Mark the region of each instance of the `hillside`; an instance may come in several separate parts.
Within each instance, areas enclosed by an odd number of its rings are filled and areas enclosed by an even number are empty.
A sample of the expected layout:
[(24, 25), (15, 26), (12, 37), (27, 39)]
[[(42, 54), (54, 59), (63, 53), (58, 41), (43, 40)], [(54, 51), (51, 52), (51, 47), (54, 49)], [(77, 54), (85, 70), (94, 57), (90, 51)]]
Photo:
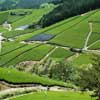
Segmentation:
[[(6, 42), (2, 44), (4, 45), (2, 49), (0, 62), (0, 66), (6, 66), (14, 64), (14, 65), (19, 63), (20, 62), (33, 60), (31, 61), (39, 61), (43, 59), (48, 53), (47, 59), (50, 55), (50, 58), (66, 58), (74, 54), (75, 56), (75, 52), (68, 51), (72, 48), (76, 48), (86, 50), (91, 54), (92, 50), (98, 50), (99, 52), (100, 46), (100, 39), (99, 30), (100, 32), (99, 26), (100, 28), (99, 22), (100, 14), (100, 10), (98, 9), (99, 10), (92, 11), (85, 14), (74, 17), (68, 19), (58, 23), (52, 26), (42, 29), (36, 31), (31, 33), (25, 33), (25, 30), (21, 32), (21, 33), (16, 33), (19, 31), (15, 31), (15, 33), (13, 30), (9, 32), (4, 32), (3, 36), (8, 38), (12, 38), (13, 41), (11, 42)], [(40, 34), (45, 34), (53, 35), (55, 37), (48, 40), (45, 41), (47, 42), (42, 42), (45, 40), (34, 40), (34, 39), (37, 35), (37, 39)], [(88, 40), (87, 38), (89, 34), (90, 29), (89, 28), (89, 22), (91, 22), (93, 26), (92, 27), (92, 32)], [(12, 23), (12, 25), (16, 26), (15, 23), (19, 23), (20, 23), (21, 20), (17, 20), (19, 21)], [(59, 52), (62, 51), (63, 55), (60, 55)], [(27, 44), (31, 42), (34, 41), (33, 43), (29, 44)], [(85, 61), (81, 62), (83, 64), (84, 62)], [(14, 45), (16, 45), (15, 47), (14, 49)], [(85, 55), (84, 53), (81, 55)], [(30, 55), (33, 54), (32, 56)], [(91, 60), (86, 60), (89, 61)], [(90, 63), (92, 62), (87, 62)], [(29, 23), (28, 21), (27, 23)], [(87, 44), (86, 42), (87, 40)], [(87, 59), (89, 59), (88, 57)], [(23, 35), (22, 33), (23, 32)], [(45, 52), (42, 52), (43, 51)], [(8, 59), (9, 58), (11, 59)]]
[[(0, 100), (30, 100), (34, 99), (35, 100), (44, 100), (45, 97), (48, 100), (53, 100), (51, 99), (60, 100), (78, 100), (76, 99), (83, 100), (91, 100), (89, 99), (95, 100), (100, 92), (99, 90), (100, 84), (99, 79), (100, 81), (100, 10), (98, 7), (91, 10), (86, 9), (85, 13), (79, 13), (72, 16), (67, 17), (59, 20), (54, 17), (55, 20), (57, 20), (56, 23), (48, 24), (48, 26), (44, 27), (42, 25), (45, 21), (48, 21), (48, 18), (45, 17), (55, 11), (54, 10), (59, 8), (59, 6), (63, 5), (63, 1), (61, 0), (60, 4), (54, 5), (49, 5), (46, 3), (41, 6), (41, 7), (33, 9), (12, 9), (0, 12)], [(24, 2), (27, 4), (25, 1), (32, 2), (27, 0), (19, 0), (19, 2), (14, 0), (9, 0), (17, 4), (20, 2)], [(3, 3), (8, 2), (5, 0), (5, 1), (1, 1), (3, 5)], [(52, 18), (50, 17), (49, 21), (52, 22)], [(63, 11), (61, 8), (61, 12), (59, 9), (59, 14)], [(74, 11), (73, 12), (77, 10), (69, 9)], [(88, 4), (90, 4), (90, 0), (89, 0)], [(41, 25), (39, 23), (41, 19)], [(86, 6), (86, 1), (84, 7)], [(65, 14), (66, 11), (62, 13)], [(96, 94), (94, 93), (96, 89)], [(41, 3), (44, 1), (42, 0)], [(70, 2), (70, 0), (67, 1)], [(24, 7), (27, 8), (29, 7)]]
[(40, 21), (39, 22), (40, 25), (41, 23), (42, 27), (45, 27), (53, 24), (60, 21), (65, 19), (71, 17), (85, 13), (89, 11), (94, 10), (100, 8), (100, 0), (85, 0), (87, 1), (81, 0), (61, 0), (61, 1), (58, 7), (57, 7), (51, 12), (42, 17)]

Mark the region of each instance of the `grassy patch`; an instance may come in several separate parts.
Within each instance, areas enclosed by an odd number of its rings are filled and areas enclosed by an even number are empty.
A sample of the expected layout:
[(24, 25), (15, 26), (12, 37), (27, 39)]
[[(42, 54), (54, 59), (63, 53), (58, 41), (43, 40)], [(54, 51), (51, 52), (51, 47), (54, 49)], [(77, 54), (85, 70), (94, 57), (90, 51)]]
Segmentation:
[(66, 50), (62, 48), (58, 48), (49, 56), (52, 58), (57, 58), (62, 59), (67, 58), (73, 55), (74, 53), (70, 51)]
[[(37, 93), (29, 94), (24, 96), (20, 96), (9, 100), (54, 100), (52, 99), (57, 100), (91, 100), (91, 99), (91, 98), (88, 93), (82, 93), (84, 94), (77, 92), (46, 92), (48, 93), (44, 92), (40, 92), (42, 93)], [(96, 99), (92, 99), (93, 100), (94, 100)]]
[(38, 84), (51, 86), (54, 85), (63, 86), (70, 87), (74, 87), (70, 84), (67, 84), (62, 82), (53, 80), (46, 78), (40, 77), (34, 74), (24, 73), (26, 72), (17, 71), (16, 69), (8, 68), (0, 68), (0, 80), (2, 80), (6, 81), (10, 83), (17, 84), (26, 84), (24, 83), (28, 84), (32, 83), (30, 84)]

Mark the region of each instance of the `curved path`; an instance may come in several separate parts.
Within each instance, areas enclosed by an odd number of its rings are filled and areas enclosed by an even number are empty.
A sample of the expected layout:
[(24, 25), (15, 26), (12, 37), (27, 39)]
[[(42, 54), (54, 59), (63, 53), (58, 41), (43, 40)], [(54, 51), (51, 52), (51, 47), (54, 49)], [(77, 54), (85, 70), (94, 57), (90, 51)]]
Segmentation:
[(92, 27), (92, 23), (89, 23), (90, 28), (90, 32), (89, 32), (85, 41), (85, 43), (83, 49), (83, 50), (87, 50), (87, 47), (89, 39), (92, 33), (93, 28)]

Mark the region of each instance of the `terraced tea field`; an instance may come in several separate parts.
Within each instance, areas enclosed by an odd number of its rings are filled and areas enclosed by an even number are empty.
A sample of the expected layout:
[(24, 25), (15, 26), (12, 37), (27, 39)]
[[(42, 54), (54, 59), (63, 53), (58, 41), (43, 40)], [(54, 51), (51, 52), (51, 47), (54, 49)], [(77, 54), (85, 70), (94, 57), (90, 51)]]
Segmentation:
[[(47, 58), (56, 59), (60, 60), (61, 59), (66, 59), (74, 55), (75, 53), (70, 51), (70, 48), (76, 48), (83, 49), (87, 48), (91, 50), (94, 49), (100, 49), (100, 27), (99, 19), (100, 21), (100, 9), (93, 11), (87, 13), (83, 15), (79, 15), (68, 19), (61, 22), (55, 24), (49, 27), (43, 29), (39, 29), (39, 30), (33, 32), (33, 30), (15, 31), (9, 31), (4, 32), (3, 36), (7, 38), (10, 38), (14, 41), (10, 43), (12, 44), (6, 42), (2, 44), (4, 45), (9, 44), (9, 46), (2, 46), (2, 51), (0, 55), (0, 66), (6, 66), (15, 65), (21, 62), (26, 61), (39, 61), (46, 57), (47, 54)], [(37, 39), (39, 34), (45, 34), (44, 33), (49, 35), (50, 34), (54, 35), (55, 36), (51, 39), (47, 41), (47, 40), (43, 42), (42, 40), (39, 41), (35, 39), (35, 42), (34, 39), (37, 34)], [(27, 15), (25, 18), (19, 19), (21, 20), (13, 21), (12, 23), (14, 26), (22, 24), (24, 24), (24, 22), (31, 24), (29, 23), (33, 21), (25, 21), (25, 19), (30, 19), (26, 17), (28, 17), (32, 16), (31, 15)], [(89, 35), (90, 29), (89, 22), (92, 23), (92, 32), (90, 36)], [(25, 41), (31, 38), (33, 38), (33, 43), (29, 44), (31, 42), (29, 41)], [(86, 61), (90, 61), (88, 63), (91, 63), (91, 60), (89, 60), (91, 58), (87, 58), (89, 59)], [(41, 10), (38, 12), (36, 11), (40, 15)], [(84, 52), (82, 55), (86, 55)], [(82, 65), (83, 63), (87, 64), (87, 63), (83, 62)], [(32, 13), (33, 16), (34, 14), (35, 13)], [(40, 37), (38, 38), (42, 38), (44, 37)], [(74, 61), (72, 62), (76, 62), (78, 61)], [(34, 11), (32, 12), (35, 12), (35, 9)], [(20, 24), (18, 24), (15, 23), (19, 23)], [(83, 56), (82, 60), (84, 58)], [(28, 10), (31, 11), (33, 10)], [(81, 62), (80, 59), (79, 61)], [(24, 21), (23, 23), (23, 19)], [(40, 35), (42, 36), (44, 35)], [(87, 40), (87, 44), (86, 42)], [(86, 44), (86, 48), (85, 46)], [(77, 63), (76, 65), (78, 65)], [(41, 14), (42, 15), (43, 13)], [(90, 39), (87, 39), (88, 38)], [(31, 41), (32, 43), (32, 40)], [(38, 43), (40, 44), (37, 44)]]
[[(10, 44), (12, 45), (4, 46), (2, 50), (4, 51), (1, 53), (0, 66), (17, 65), (15, 64), (18, 64), (20, 62), (33, 60), (34, 61), (38, 61), (42, 59), (47, 53), (53, 49), (53, 46), (48, 45), (34, 44), (29, 44), (31, 45), (25, 44), (20, 44), (19, 42), (18, 46), (16, 43), (16, 45), (12, 43)], [(14, 47), (15, 45), (15, 49)]]
[[(90, 46), (90, 45), (94, 43), (94, 45), (97, 45), (94, 42), (98, 41), (99, 43), (99, 37), (100, 39), (99, 35), (100, 30), (99, 29), (100, 25), (98, 22), (98, 24), (94, 22), (97, 21), (99, 21), (100, 13), (99, 9), (95, 11), (94, 11), (84, 14), (84, 16), (77, 16), (66, 20), (51, 26), (41, 30), (39, 30), (30, 34), (28, 35), (23, 35), (23, 39), (21, 36), (22, 40), (27, 39), (27, 37), (29, 38), (30, 36), (31, 38), (33, 33), (33, 37), (35, 33), (36, 36), (36, 34), (45, 33), (50, 34), (54, 34), (57, 36), (48, 42), (58, 44), (65, 46), (79, 48), (83, 48), (85, 43), (85, 41), (90, 30), (89, 23), (91, 21), (93, 25), (92, 33), (93, 33), (90, 37), (89, 42), (88, 40), (87, 46), (91, 47)], [(99, 46), (98, 48), (94, 48), (96, 49), (100, 48)], [(95, 18), (95, 21), (92, 21), (94, 20)], [(20, 38), (19, 41), (21, 41)], [(94, 39), (91, 38), (93, 37)], [(96, 34), (97, 32), (98, 34)]]
[[(40, 65), (40, 68), (42, 65), (47, 68), (48, 66), (44, 64), (48, 59), (55, 61), (67, 61), (71, 62), (74, 66), (79, 68), (81, 67), (85, 68), (83, 67), (91, 66), (93, 54), (100, 54), (100, 9), (94, 10), (81, 15), (76, 16), (69, 18), (50, 26), (43, 28), (38, 25), (37, 24), (41, 17), (48, 13), (54, 9), (54, 7), (50, 8), (32, 9), (19, 9), (11, 10), (4, 12), (0, 12), (0, 33), (2, 33), (2, 37), (5, 38), (1, 41), (0, 64), (0, 81), (7, 82), (5, 83), (16, 85), (24, 84), (33, 85), (35, 84), (45, 86), (59, 86), (66, 87), (71, 89), (74, 88), (78, 88), (71, 83), (70, 82), (66, 83), (60, 81), (56, 81), (48, 78), (39, 76), (31, 73), (16, 70), (16, 66), (17, 66), (24, 62), (35, 62)], [(45, 100), (43, 99), (50, 100), (54, 99), (57, 100), (91, 100), (89, 93), (85, 93), (83, 94), (79, 92), (56, 92), (50, 91), (48, 92), (44, 91), (25, 95), (14, 98), (9, 99), (12, 100), (34, 100)], [(45, 72), (47, 71), (45, 68)], [(26, 67), (25, 65), (24, 68)], [(91, 99), (94, 100), (96, 99)]]

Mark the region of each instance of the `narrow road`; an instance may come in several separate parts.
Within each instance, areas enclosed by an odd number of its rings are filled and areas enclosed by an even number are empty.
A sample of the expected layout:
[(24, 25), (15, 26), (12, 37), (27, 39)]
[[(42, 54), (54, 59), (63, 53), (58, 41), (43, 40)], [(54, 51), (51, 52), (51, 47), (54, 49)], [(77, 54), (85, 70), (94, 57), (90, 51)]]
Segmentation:
[(44, 61), (55, 51), (58, 47), (56, 46), (57, 47), (53, 47), (55, 48), (51, 50), (40, 62), (40, 63)]
[[(27, 90), (28, 91), (32, 90), (34, 92), (35, 91), (40, 92), (49, 90), (48, 89), (48, 87), (43, 86), (39, 85), (37, 86), (31, 87), (17, 88), (11, 88), (0, 92), (0, 95), (3, 95), (4, 96), (8, 94), (13, 94), (18, 92), (22, 93), (16, 96), (16, 93), (15, 96), (10, 97), (10, 98), (14, 98), (19, 96), (28, 95), (23, 92)], [(51, 86), (49, 91), (67, 91), (67, 89), (62, 87), (56, 86), (52, 87)], [(9, 98), (6, 98), (6, 99), (3, 100), (9, 100)], [(30, 93), (31, 93), (31, 92), (30, 91)]]
[(38, 88), (36, 87), (25, 87), (23, 88), (11, 88), (6, 90), (0, 91), (0, 95), (8, 94), (9, 93), (13, 93), (19, 91), (30, 90), (34, 90)]
[(83, 50), (87, 50), (87, 47), (89, 39), (92, 33), (93, 27), (92, 28), (93, 24), (91, 23), (89, 23), (90, 28), (90, 32), (89, 32), (85, 41), (85, 43), (83, 49)]
[(100, 50), (87, 50), (87, 52), (90, 52), (96, 54), (100, 54)]
[(88, 46), (87, 48), (89, 48), (95, 44), (99, 42), (100, 42), (100, 40), (98, 40)]
[(0, 33), (0, 52), (1, 54), (2, 45), (2, 41), (4, 38), (2, 35), (2, 33)]

